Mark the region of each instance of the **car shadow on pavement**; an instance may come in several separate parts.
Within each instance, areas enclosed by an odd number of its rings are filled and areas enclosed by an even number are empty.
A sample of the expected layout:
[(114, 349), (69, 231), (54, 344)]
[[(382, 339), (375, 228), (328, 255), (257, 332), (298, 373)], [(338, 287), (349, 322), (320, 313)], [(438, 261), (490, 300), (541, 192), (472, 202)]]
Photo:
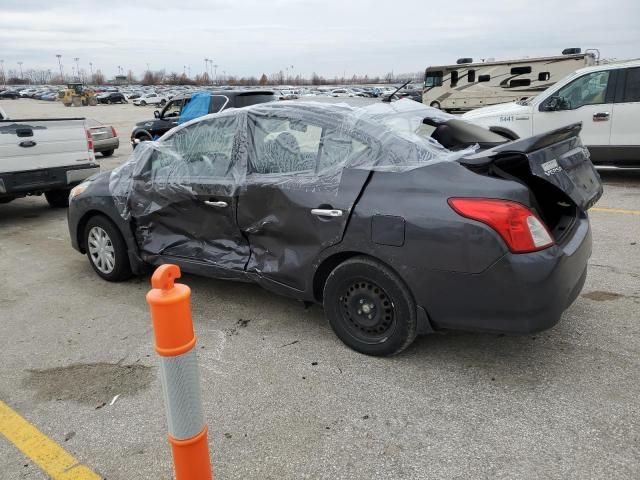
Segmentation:
[(43, 197), (28, 197), (14, 200), (8, 203), (0, 204), (0, 228), (15, 226), (22, 226), (36, 222), (41, 222), (43, 219), (66, 218), (66, 209), (54, 209), (49, 206)]

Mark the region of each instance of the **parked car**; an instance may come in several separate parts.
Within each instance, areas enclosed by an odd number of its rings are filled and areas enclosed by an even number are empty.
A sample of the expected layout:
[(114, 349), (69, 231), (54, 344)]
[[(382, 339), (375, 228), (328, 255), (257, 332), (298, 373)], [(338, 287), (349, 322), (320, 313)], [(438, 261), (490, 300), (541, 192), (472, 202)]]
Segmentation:
[[(365, 354), (390, 355), (405, 349), (418, 334), (447, 329), (526, 333), (551, 328), (578, 295), (584, 283), (591, 249), (591, 232), (586, 212), (602, 195), (602, 185), (579, 139), (580, 124), (510, 143), (499, 135), (414, 102), (402, 101), (389, 104), (374, 104), (375, 111), (330, 104), (272, 102), (205, 116), (177, 127), (159, 141), (137, 150), (132, 160), (111, 173), (102, 173), (72, 190), (68, 220), (72, 247), (86, 254), (93, 269), (101, 278), (115, 282), (146, 270), (147, 266), (173, 262), (186, 272), (218, 278), (255, 282), (274, 292), (304, 301), (322, 303), (331, 327), (345, 344)], [(421, 123), (432, 129), (431, 138), (424, 138), (410, 130)], [(398, 113), (397, 109), (408, 104), (421, 109)], [(436, 144), (437, 138), (448, 140), (449, 149)]]
[(129, 103), (125, 97), (122, 93), (118, 92), (106, 92), (97, 96), (98, 102), (103, 104), (124, 103)]
[[(171, 100), (162, 110), (154, 112), (155, 119), (137, 123), (131, 134), (131, 142), (134, 149), (141, 142), (158, 139), (172, 128), (178, 125), (178, 121), (183, 108), (190, 100), (192, 94), (185, 94), (177, 97)], [(228, 108), (239, 108), (255, 104), (273, 101), (276, 97), (274, 93), (269, 91), (255, 90), (239, 90), (235, 91), (215, 91), (211, 92), (211, 97), (208, 113), (216, 113)]]
[(133, 100), (133, 104), (137, 106), (145, 106), (148, 104), (158, 104), (162, 106), (166, 105), (167, 99), (163, 96), (161, 96), (155, 93), (147, 93)]
[(29, 195), (44, 195), (51, 207), (67, 207), (70, 189), (92, 175), (99, 172), (100, 168), (95, 159), (91, 134), (86, 127), (83, 119), (9, 119), (0, 119), (0, 203), (7, 203), (15, 199)]
[(101, 153), (103, 157), (108, 157), (112, 156), (117, 148), (119, 148), (119, 139), (115, 127), (110, 125), (106, 125), (94, 119), (87, 119), (86, 122), (92, 135), (95, 153)]
[(333, 97), (351, 97), (355, 96), (353, 92), (350, 90), (342, 88), (338, 88), (340, 89), (336, 89), (332, 90), (331, 95)]
[(464, 119), (515, 139), (530, 136), (575, 122), (582, 122), (581, 139), (589, 150), (593, 163), (597, 165), (611, 165), (621, 167), (640, 167), (640, 129), (637, 124), (640, 117), (640, 61), (618, 64), (605, 64), (581, 69), (563, 79), (534, 98), (519, 102), (501, 104), (477, 109), (463, 115)]
[(20, 97), (25, 98), (30, 98), (35, 94), (36, 90), (37, 89), (30, 88), (26, 89), (20, 90), (19, 95), (20, 93)]
[(0, 93), (0, 99), (12, 99), (14, 100), (20, 98), (20, 93), (14, 90), (5, 90), (1, 92)]

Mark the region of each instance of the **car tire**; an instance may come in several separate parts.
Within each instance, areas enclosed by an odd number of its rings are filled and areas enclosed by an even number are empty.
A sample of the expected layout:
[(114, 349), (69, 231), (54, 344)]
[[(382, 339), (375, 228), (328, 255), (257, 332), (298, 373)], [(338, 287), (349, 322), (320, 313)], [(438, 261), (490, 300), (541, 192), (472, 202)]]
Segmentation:
[(160, 102), (160, 106), (163, 107), (166, 103), (166, 101), (165, 100), (161, 100)]
[(142, 106), (146, 106), (147, 102), (146, 104), (146, 101), (143, 100), (138, 103)]
[(323, 295), (323, 304), (326, 316), (333, 330), (343, 343), (360, 353), (378, 356), (389, 356), (401, 352), (413, 342), (417, 334), (417, 321), (416, 306), (410, 291), (400, 277), (387, 266), (373, 259), (361, 255), (347, 260), (336, 267), (329, 275), (325, 283)]
[(14, 197), (0, 197), (0, 204), (5, 204), (9, 203), (15, 199)]
[(432, 103), (431, 101), (430, 107), (438, 109), (441, 109), (441, 104), (439, 102), (435, 101), (433, 101)]
[(103, 157), (109, 157), (113, 155), (114, 154), (114, 150), (112, 148), (111, 150), (107, 150), (102, 152), (101, 153)]
[(132, 276), (126, 244), (118, 228), (108, 219), (101, 215), (97, 215), (90, 218), (85, 226), (84, 235), (84, 244), (89, 262), (96, 273), (105, 280), (112, 282), (124, 281)]
[(69, 204), (68, 197), (69, 197), (70, 189), (64, 189), (62, 190), (54, 190), (45, 192), (45, 197), (51, 208), (67, 208)]

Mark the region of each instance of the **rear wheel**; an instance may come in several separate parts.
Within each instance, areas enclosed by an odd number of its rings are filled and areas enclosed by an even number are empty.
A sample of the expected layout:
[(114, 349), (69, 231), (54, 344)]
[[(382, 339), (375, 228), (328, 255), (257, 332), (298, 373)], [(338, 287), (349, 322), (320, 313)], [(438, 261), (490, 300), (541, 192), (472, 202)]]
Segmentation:
[(383, 356), (396, 354), (408, 347), (416, 337), (417, 331), (416, 307), (412, 295), (402, 280), (390, 269), (381, 263), (366, 257), (354, 257), (337, 266), (328, 277), (324, 289), (323, 302), (325, 313), (334, 332), (349, 347), (364, 354)]
[(146, 101), (143, 100), (139, 102), (141, 106), (146, 106), (147, 102), (146, 104)]
[(114, 154), (114, 150), (112, 149), (110, 150), (109, 150), (101, 152), (103, 157), (109, 157), (113, 155)]
[(434, 108), (441, 109), (441, 104), (439, 102), (435, 101), (431, 102), (430, 106)]
[(161, 100), (160, 102), (160, 106), (164, 106), (166, 103), (166, 101), (165, 100)]
[(84, 243), (86, 250), (87, 256), (92, 267), (97, 274), (105, 280), (115, 282), (125, 280), (131, 277), (132, 274), (128, 258), (127, 250), (125, 242), (116, 226), (104, 216), (93, 216), (87, 223), (84, 233)]
[(52, 208), (64, 208), (68, 207), (68, 200), (70, 189), (65, 189), (61, 190), (54, 190), (45, 192), (45, 197), (47, 201)]

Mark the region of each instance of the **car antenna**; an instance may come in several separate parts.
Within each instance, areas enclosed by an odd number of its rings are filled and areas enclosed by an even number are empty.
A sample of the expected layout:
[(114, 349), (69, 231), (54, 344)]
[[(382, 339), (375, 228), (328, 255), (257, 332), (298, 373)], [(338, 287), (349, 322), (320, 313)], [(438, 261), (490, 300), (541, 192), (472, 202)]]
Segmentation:
[(413, 81), (411, 80), (409, 80), (401, 86), (396, 89), (391, 95), (387, 96), (385, 96), (382, 100), (382, 102), (385, 102), (390, 103), (393, 96), (399, 91), (404, 88)]

